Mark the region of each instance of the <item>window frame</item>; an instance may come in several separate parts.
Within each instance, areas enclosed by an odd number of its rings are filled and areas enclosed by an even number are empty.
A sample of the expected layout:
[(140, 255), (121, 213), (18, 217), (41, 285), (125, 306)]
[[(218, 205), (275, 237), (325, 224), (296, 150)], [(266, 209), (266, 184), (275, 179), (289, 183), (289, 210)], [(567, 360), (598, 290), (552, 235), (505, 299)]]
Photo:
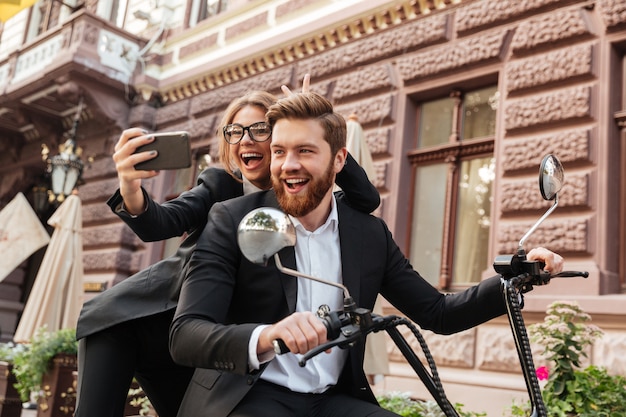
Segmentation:
[(45, 33), (52, 28), (66, 21), (74, 11), (78, 4), (78, 0), (66, 0), (62, 2), (54, 0), (43, 0), (37, 2), (31, 6), (28, 18), (28, 24), (25, 33), (25, 42), (28, 42)]
[(612, 75), (610, 80), (621, 87), (612, 89), (620, 95), (612, 98), (613, 108), (617, 109), (612, 115), (615, 123), (616, 133), (618, 159), (619, 169), (618, 188), (619, 192), (617, 204), (618, 204), (618, 230), (617, 268), (618, 282), (617, 284), (618, 292), (626, 295), (626, 41), (613, 45), (613, 62), (615, 63), (612, 67), (616, 75)]
[[(618, 272), (620, 283), (621, 291), (626, 293), (626, 103), (624, 103), (625, 109), (619, 111), (615, 113), (614, 118), (619, 130), (620, 151), (620, 182), (619, 191), (620, 189), (619, 204), (620, 209), (619, 212), (619, 243), (620, 247), (619, 251)], [(623, 59), (626, 60), (626, 54)], [(626, 70), (624, 76), (626, 79)]]
[[(448, 89), (450, 97), (454, 99), (452, 121), (448, 143), (421, 149), (417, 148), (419, 141), (419, 123), (422, 104), (443, 97), (443, 95), (433, 96), (415, 102), (415, 131), (413, 141), (413, 148), (406, 150), (406, 156), (410, 166), (410, 183), (409, 206), (407, 223), (412, 230), (413, 221), (417, 174), (418, 167), (432, 163), (440, 163), (447, 164), (447, 172), (444, 208), (440, 269), (437, 287), (442, 290), (454, 290), (468, 287), (472, 283), (453, 283), (454, 246), (457, 227), (459, 174), (461, 165), (465, 160), (489, 156), (495, 157), (495, 144), (497, 132), (497, 127), (492, 136), (481, 137), (460, 141), (463, 127), (463, 111), (465, 91), (469, 93), (495, 84), (496, 92), (501, 91), (498, 82), (479, 84), (463, 91), (459, 89)], [(405, 240), (406, 253), (411, 253), (412, 235), (411, 229)], [(499, 116), (496, 109), (496, 123)]]
[(202, 11), (204, 11), (204, 13), (208, 13), (207, 6), (207, 0), (187, 0), (187, 12), (185, 16), (185, 23), (188, 28), (194, 27), (211, 18), (227, 11), (230, 10), (229, 7), (228, 0), (217, 0), (217, 11), (213, 14), (207, 15), (201, 19), (199, 17)]
[(96, 14), (113, 25), (119, 28), (124, 28), (127, 20), (129, 1), (127, 0), (99, 0), (97, 7)]

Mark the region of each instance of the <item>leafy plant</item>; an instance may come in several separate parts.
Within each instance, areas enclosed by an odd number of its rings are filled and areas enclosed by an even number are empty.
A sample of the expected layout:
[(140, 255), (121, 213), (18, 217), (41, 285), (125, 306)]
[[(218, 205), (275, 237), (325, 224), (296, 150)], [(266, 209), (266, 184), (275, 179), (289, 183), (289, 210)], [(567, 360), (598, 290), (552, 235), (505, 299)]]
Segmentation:
[[(380, 406), (403, 417), (446, 417), (436, 401), (429, 400), (427, 401), (420, 401), (411, 399), (410, 394), (406, 393), (393, 392), (377, 397)], [(463, 405), (456, 403), (455, 408), (461, 417), (475, 417), (486, 416), (486, 413), (464, 412), (462, 409)]]
[(39, 329), (31, 339), (27, 348), (15, 354), (13, 361), (13, 371), (17, 380), (16, 388), (23, 402), (29, 401), (31, 393), (38, 398), (43, 376), (50, 368), (51, 361), (54, 356), (61, 353), (73, 354), (77, 354), (77, 346), (75, 329), (62, 329), (54, 332), (50, 332), (44, 327)]
[[(586, 357), (585, 348), (593, 343), (603, 333), (598, 327), (587, 323), (592, 318), (580, 308), (577, 303), (560, 301), (550, 304), (544, 322), (529, 326), (528, 330), (532, 341), (544, 346), (543, 354), (550, 363), (548, 381), (541, 392), (549, 415), (561, 417), (576, 415), (582, 417), (598, 417), (609, 416), (626, 417), (626, 378), (618, 375), (610, 375), (606, 369), (592, 365), (581, 370), (581, 357)], [(511, 416), (527, 416), (531, 407), (527, 404), (512, 404)]]
[(27, 345), (21, 344), (16, 344), (12, 342), (6, 343), (0, 343), (0, 361), (6, 362), (13, 365), (15, 356), (19, 354), (28, 348)]
[(377, 397), (380, 406), (383, 408), (393, 412), (403, 417), (416, 417), (421, 416), (418, 402), (411, 399), (409, 393), (390, 393), (385, 395)]

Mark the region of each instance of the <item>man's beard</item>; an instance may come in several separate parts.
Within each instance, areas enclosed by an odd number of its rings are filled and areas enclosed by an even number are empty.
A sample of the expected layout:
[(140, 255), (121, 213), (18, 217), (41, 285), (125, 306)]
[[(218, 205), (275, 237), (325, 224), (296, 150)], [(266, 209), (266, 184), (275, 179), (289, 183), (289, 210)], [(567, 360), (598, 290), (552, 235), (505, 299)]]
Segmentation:
[(317, 180), (313, 179), (309, 181), (307, 193), (303, 195), (295, 195), (289, 194), (285, 191), (283, 182), (272, 176), (273, 187), (275, 191), (278, 202), (284, 212), (295, 217), (301, 217), (307, 215), (318, 206), (328, 191), (332, 187), (334, 180), (333, 161), (331, 160), (322, 178)]

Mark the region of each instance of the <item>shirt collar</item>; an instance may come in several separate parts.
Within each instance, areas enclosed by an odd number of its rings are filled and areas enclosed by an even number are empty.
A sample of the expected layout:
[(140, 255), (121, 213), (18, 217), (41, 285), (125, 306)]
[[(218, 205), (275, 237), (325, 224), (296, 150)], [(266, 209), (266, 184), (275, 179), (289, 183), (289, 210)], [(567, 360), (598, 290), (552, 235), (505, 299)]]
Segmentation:
[(256, 192), (261, 191), (263, 190), (253, 184), (244, 176), (242, 176), (243, 186), (243, 194), (246, 195)]
[[(317, 229), (313, 233), (324, 230), (327, 228), (331, 228), (330, 230), (334, 233), (338, 231), (338, 214), (336, 202), (334, 193), (333, 192), (331, 202), (331, 211), (327, 219), (324, 224)], [(289, 217), (293, 223), (295, 228), (301, 231), (305, 231), (309, 233), (300, 222), (296, 217), (289, 215)]]

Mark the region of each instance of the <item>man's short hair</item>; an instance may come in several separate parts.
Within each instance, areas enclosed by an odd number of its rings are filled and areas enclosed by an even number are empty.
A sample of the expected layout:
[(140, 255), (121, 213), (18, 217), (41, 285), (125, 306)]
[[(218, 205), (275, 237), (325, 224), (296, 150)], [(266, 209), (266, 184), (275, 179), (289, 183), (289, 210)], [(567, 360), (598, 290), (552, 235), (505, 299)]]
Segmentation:
[(346, 147), (346, 123), (344, 118), (339, 114), (334, 112), (332, 104), (324, 97), (316, 93), (310, 92), (294, 94), (279, 100), (271, 106), (266, 114), (266, 118), (273, 129), (277, 121), (281, 119), (288, 119), (301, 120), (314, 119), (319, 121), (324, 131), (324, 139), (330, 144), (332, 155), (336, 154), (340, 149)]

